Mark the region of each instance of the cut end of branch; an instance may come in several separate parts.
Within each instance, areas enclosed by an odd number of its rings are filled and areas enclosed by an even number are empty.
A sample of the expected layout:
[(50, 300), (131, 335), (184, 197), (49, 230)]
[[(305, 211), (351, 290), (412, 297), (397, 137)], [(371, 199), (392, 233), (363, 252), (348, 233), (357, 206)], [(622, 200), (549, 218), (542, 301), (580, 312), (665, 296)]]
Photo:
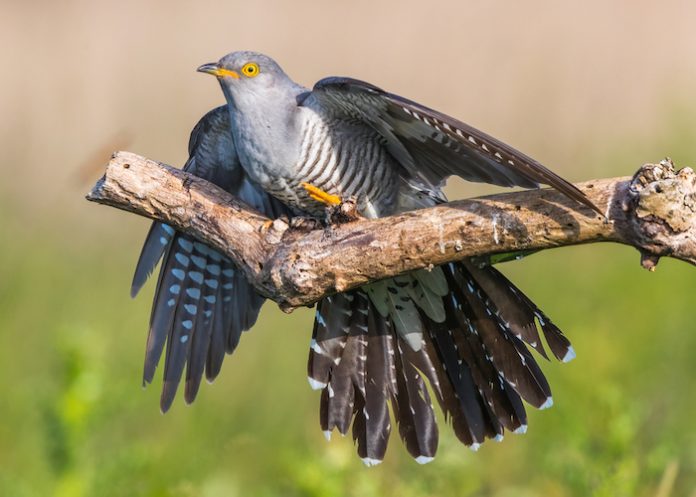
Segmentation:
[[(145, 160), (136, 154), (124, 151), (117, 151), (112, 154), (107, 166), (104, 175), (99, 179), (91, 190), (85, 197), (89, 201), (105, 204), (119, 207), (114, 197), (114, 193), (119, 191), (119, 186), (112, 184), (119, 181), (121, 171), (116, 171), (116, 169), (130, 169), (132, 163), (138, 164)], [(139, 171), (132, 171), (133, 177), (138, 178)]]

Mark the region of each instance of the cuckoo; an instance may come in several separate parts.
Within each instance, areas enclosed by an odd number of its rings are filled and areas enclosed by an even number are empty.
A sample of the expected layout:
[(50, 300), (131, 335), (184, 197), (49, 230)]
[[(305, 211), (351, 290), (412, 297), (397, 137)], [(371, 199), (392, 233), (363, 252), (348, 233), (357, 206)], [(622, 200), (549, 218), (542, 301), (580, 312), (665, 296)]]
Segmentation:
[[(552, 355), (564, 362), (575, 357), (569, 341), (544, 313), (495, 267), (464, 261), (416, 271), (322, 299), (317, 305), (307, 365), (310, 386), (320, 391), (320, 426), (328, 439), (334, 429), (344, 435), (351, 429), (359, 455), (367, 466), (382, 462), (394, 423), (409, 453), (421, 464), (434, 458), (439, 435), (431, 397), (435, 398), (459, 440), (474, 450), (487, 438), (501, 440), (505, 432), (526, 432), (527, 418), (523, 401), (539, 409), (552, 406), (551, 389), (529, 348), (548, 359), (541, 335)], [(599, 211), (579, 189), (525, 154), (458, 120), (367, 83), (346, 77), (328, 77), (308, 89), (292, 81), (273, 59), (259, 53), (244, 51), (230, 54), (197, 70), (217, 77), (227, 102), (204, 116), (192, 132), (185, 170), (216, 184), (271, 218), (282, 216), (324, 217), (326, 205), (354, 196), (360, 214), (371, 219), (446, 202), (442, 189), (447, 178), (456, 175), (470, 181), (529, 188), (550, 185), (589, 210)], [(242, 332), (252, 327), (264, 300), (224, 255), (166, 224), (154, 222), (147, 237), (135, 273), (132, 290), (134, 296), (162, 258), (152, 310), (144, 370), (144, 383), (151, 383), (162, 352), (165, 356), (161, 410), (169, 409), (183, 375), (185, 402), (193, 402), (203, 376), (212, 381), (220, 370), (225, 353), (234, 352)]]

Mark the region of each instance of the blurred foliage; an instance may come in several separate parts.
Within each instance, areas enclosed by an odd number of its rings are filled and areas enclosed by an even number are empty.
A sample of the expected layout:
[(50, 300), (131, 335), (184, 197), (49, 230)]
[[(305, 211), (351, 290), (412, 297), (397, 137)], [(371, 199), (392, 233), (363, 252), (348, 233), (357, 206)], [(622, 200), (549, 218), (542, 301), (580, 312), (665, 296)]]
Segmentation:
[[(598, 245), (550, 250), (499, 267), (535, 300), (573, 340), (579, 358), (569, 364), (542, 363), (554, 390), (555, 406), (549, 411), (531, 411), (528, 435), (509, 435), (502, 443), (487, 442), (477, 454), (460, 445), (442, 420), (439, 456), (427, 466), (415, 465), (394, 433), (385, 463), (367, 470), (356, 456), (350, 437), (325, 442), (318, 425), (318, 395), (306, 385), (305, 365), (312, 317), (305, 309), (286, 316), (269, 303), (253, 332), (245, 334), (235, 357), (228, 358), (218, 381), (203, 387), (194, 406), (186, 407), (180, 398), (165, 417), (158, 411), (159, 383), (143, 390), (139, 386), (152, 286), (151, 282), (135, 302), (128, 298), (130, 275), (146, 225), (140, 220), (137, 236), (114, 228), (102, 230), (94, 237), (51, 217), (31, 223), (12, 214), (10, 205), (0, 199), (4, 234), (0, 246), (0, 496), (116, 496), (209, 497), (242, 495), (269, 496), (442, 496), (551, 497), (560, 496), (696, 496), (696, 432), (692, 427), (696, 404), (696, 327), (695, 320), (696, 270), (682, 263), (664, 259), (653, 274), (639, 268), (637, 251), (621, 246)], [(691, 156), (692, 132), (670, 133), (666, 131), (662, 146), (680, 160)], [(628, 146), (606, 150), (598, 160), (626, 164), (637, 152)], [(110, 223), (127, 225), (133, 217), (88, 205), (84, 209)], [(687, 129), (694, 119), (677, 115), (675, 127)]]

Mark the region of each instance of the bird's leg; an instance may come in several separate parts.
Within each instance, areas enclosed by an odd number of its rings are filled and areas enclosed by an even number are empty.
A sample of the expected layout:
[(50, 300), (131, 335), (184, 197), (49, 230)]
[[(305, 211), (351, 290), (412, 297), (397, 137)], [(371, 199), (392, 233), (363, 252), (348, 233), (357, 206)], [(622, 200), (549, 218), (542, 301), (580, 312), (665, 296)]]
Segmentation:
[(357, 210), (357, 199), (353, 197), (347, 199), (343, 199), (339, 196), (328, 193), (308, 183), (302, 183), (301, 185), (308, 193), (311, 198), (326, 205), (327, 209), (327, 220), (328, 224), (340, 224), (356, 220), (362, 217)]
[(328, 193), (308, 183), (302, 183), (301, 185), (307, 192), (310, 197), (311, 198), (330, 207), (334, 207), (340, 205), (342, 201), (341, 197), (334, 195)]

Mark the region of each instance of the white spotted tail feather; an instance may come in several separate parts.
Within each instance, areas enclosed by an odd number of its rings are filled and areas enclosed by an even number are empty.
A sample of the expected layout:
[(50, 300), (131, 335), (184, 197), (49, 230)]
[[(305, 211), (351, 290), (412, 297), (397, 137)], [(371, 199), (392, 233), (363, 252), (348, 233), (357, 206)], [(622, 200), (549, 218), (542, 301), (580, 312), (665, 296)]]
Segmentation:
[[(316, 385), (325, 385), (321, 395), (320, 424), (325, 434), (336, 428), (345, 436), (353, 421), (353, 437), (357, 444), (359, 456), (369, 467), (383, 461), (392, 427), (389, 414), (389, 402), (393, 402), (402, 435), (414, 457), (431, 458), (437, 445), (437, 428), (423, 382), (412, 383), (417, 390), (408, 391), (405, 387), (401, 398), (397, 398), (398, 385), (405, 380), (400, 375), (407, 374), (414, 378), (415, 369), (403, 370), (401, 361), (397, 334), (389, 318), (381, 315), (363, 291), (355, 291), (348, 294), (339, 294), (323, 300), (319, 303), (308, 364), (309, 379)], [(408, 405), (407, 395), (417, 396), (422, 402), (412, 402), (416, 409), (412, 414)], [(334, 325), (340, 326), (341, 332), (331, 332)], [(338, 321), (331, 317), (338, 315)]]
[(566, 357), (572, 349), (563, 335), (522, 293), (493, 267), (474, 267), (469, 262), (442, 266), (449, 290), (443, 301), (446, 319), (439, 323), (420, 310), (424, 331), (421, 347), (411, 347), (398, 331), (388, 316), (383, 316), (362, 290), (333, 296), (319, 302), (308, 365), (310, 384), (322, 389), (320, 415), (321, 430), (327, 435), (336, 427), (342, 435), (347, 433), (351, 423), (359, 455), (367, 465), (377, 464), (383, 459), (391, 431), (388, 403), (392, 402), (395, 421), (407, 450), (418, 463), (430, 462), (435, 456), (439, 437), (427, 383), (459, 439), (475, 451), (486, 438), (502, 441), (505, 430), (515, 433), (526, 432), (527, 418), (522, 399), (541, 410), (552, 405), (551, 391), (543, 374), (524, 343), (530, 343), (545, 358), (535, 320), (539, 321), (548, 345), (559, 359)]

